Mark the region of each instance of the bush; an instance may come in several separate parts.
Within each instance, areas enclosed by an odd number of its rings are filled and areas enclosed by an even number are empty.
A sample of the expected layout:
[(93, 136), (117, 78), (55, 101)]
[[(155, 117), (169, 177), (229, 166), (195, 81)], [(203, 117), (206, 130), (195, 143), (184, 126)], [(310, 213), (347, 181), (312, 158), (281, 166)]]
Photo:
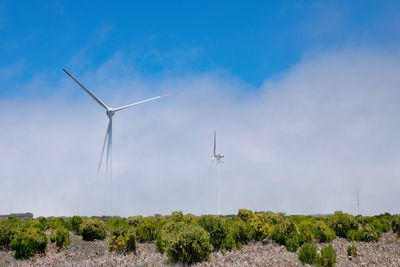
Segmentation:
[(267, 236), (269, 231), (270, 231), (271, 227), (267, 222), (267, 218), (265, 214), (261, 213), (255, 213), (251, 219), (250, 217), (250, 226), (252, 227), (254, 234), (255, 241), (256, 240), (260, 241), (262, 240)]
[(392, 227), (393, 232), (398, 233), (399, 235), (400, 229), (400, 215), (394, 215), (392, 219), (391, 227)]
[(248, 243), (253, 235), (253, 231), (249, 223), (247, 223), (241, 220), (232, 220), (228, 222), (228, 227), (230, 235), (234, 238), (236, 245), (236, 249), (241, 249), (241, 245), (246, 244)]
[(10, 246), (15, 252), (14, 257), (18, 259), (27, 259), (31, 257), (37, 253), (44, 253), (48, 241), (45, 233), (36, 228), (33, 227), (17, 233), (12, 241), (11, 240)]
[(205, 260), (208, 260), (210, 255), (213, 250), (213, 247), (210, 243), (210, 238), (208, 233), (202, 227), (195, 225), (185, 225), (175, 232), (171, 239), (170, 244), (168, 247), (167, 252), (168, 257), (171, 261), (175, 263), (179, 262), (188, 264), (192, 264), (197, 262), (201, 262)]
[(330, 243), (332, 240), (336, 238), (335, 232), (328, 226), (322, 221), (317, 221), (316, 224), (316, 232), (314, 233), (316, 238), (318, 241), (319, 242), (326, 243)]
[(279, 213), (268, 213), (270, 214), (266, 214), (266, 220), (268, 223), (268, 224), (272, 225), (282, 223), (285, 219), (283, 214)]
[(63, 248), (69, 248), (70, 246), (70, 237), (69, 232), (67, 229), (63, 228), (59, 228), (53, 230), (50, 236), (50, 240), (53, 244), (54, 242), (59, 249), (59, 250)]
[(347, 247), (347, 254), (350, 260), (353, 259), (351, 258), (357, 255), (357, 247), (353, 245), (351, 245)]
[(49, 227), (46, 217), (41, 217), (39, 218), (39, 222), (43, 227), (43, 229), (48, 229)]
[(20, 221), (14, 218), (9, 218), (11, 219), (5, 220), (0, 222), (0, 249), (9, 249), (10, 244), (14, 237), (22, 228), (22, 221)]
[(287, 240), (291, 237), (296, 236), (298, 235), (298, 231), (296, 225), (288, 220), (284, 221), (284, 222), (274, 225), (271, 230), (269, 235), (272, 240), (281, 245), (286, 245)]
[(137, 229), (136, 230), (137, 236), (140, 242), (148, 242), (153, 241), (156, 239), (157, 233), (157, 220), (153, 217), (146, 217), (137, 225)]
[(363, 233), (361, 229), (357, 229), (359, 230), (349, 230), (347, 234), (347, 240), (351, 242), (356, 241), (363, 241)]
[(61, 217), (51, 217), (47, 218), (47, 224), (48, 228), (54, 229), (61, 228), (67, 228), (67, 224), (63, 218)]
[(293, 237), (288, 238), (285, 245), (286, 249), (291, 252), (296, 252), (299, 247), (299, 240), (297, 236), (293, 236)]
[(317, 258), (317, 253), (315, 245), (310, 243), (304, 243), (300, 248), (298, 258), (303, 264), (307, 263), (310, 264), (314, 263)]
[(362, 224), (362, 226), (369, 225), (373, 228), (373, 229), (378, 235), (380, 237), (382, 233), (386, 233), (386, 232), (390, 231), (391, 227), (392, 220), (391, 215), (389, 218), (388, 215), (377, 215), (379, 216), (367, 217), (363, 217)]
[(106, 234), (107, 228), (106, 224), (102, 221), (98, 219), (89, 219), (84, 221), (81, 225), (80, 230), (83, 240), (89, 241), (93, 241), (96, 239), (102, 240), (105, 238)]
[(184, 223), (177, 223), (173, 221), (171, 221), (164, 224), (164, 225), (160, 231), (158, 232), (155, 244), (156, 246), (156, 250), (162, 253), (164, 253), (167, 249), (169, 245), (171, 238), (172, 233), (176, 231), (185, 225)]
[(128, 218), (128, 224), (134, 227), (136, 227), (141, 223), (142, 223), (144, 219), (143, 218), (143, 217), (139, 215), (140, 216), (133, 216)]
[(378, 233), (375, 231), (374, 231), (373, 227), (367, 224), (367, 225), (364, 226), (362, 230), (362, 241), (369, 242), (377, 242), (379, 239), (379, 233)]
[(336, 260), (336, 256), (337, 257), (335, 249), (331, 246), (333, 245), (326, 245), (321, 249), (320, 254), (318, 257), (318, 264), (322, 266), (331, 267), (335, 266), (337, 258)]
[(346, 238), (347, 236), (348, 231), (353, 230), (357, 230), (359, 229), (359, 225), (355, 217), (349, 214), (344, 213), (341, 211), (335, 211), (333, 216), (330, 217), (330, 223), (332, 228), (335, 232), (337, 236), (341, 237)]
[(184, 216), (182, 211), (173, 211), (171, 215), (172, 221), (177, 222), (181, 222), (183, 218), (183, 216)]
[(237, 217), (238, 217), (244, 221), (246, 222), (250, 222), (250, 220), (254, 215), (255, 214), (251, 211), (246, 209), (239, 209)]
[(137, 246), (136, 245), (136, 236), (133, 230), (132, 229), (128, 230), (126, 230), (119, 228), (121, 229), (116, 229), (111, 235), (109, 242), (109, 251), (115, 251), (118, 253), (126, 254), (130, 254), (132, 252), (136, 253)]
[[(208, 232), (210, 236), (210, 241), (215, 251), (222, 249), (227, 249), (228, 251), (231, 246), (231, 245), (226, 242), (229, 233), (227, 225), (224, 222), (222, 218), (213, 216), (202, 216), (197, 222), (200, 226)], [(232, 242), (232, 240), (229, 241)]]
[(73, 216), (71, 219), (70, 224), (71, 222), (71, 229), (77, 234), (81, 233), (80, 232), (80, 227), (83, 221), (82, 217), (78, 216)]

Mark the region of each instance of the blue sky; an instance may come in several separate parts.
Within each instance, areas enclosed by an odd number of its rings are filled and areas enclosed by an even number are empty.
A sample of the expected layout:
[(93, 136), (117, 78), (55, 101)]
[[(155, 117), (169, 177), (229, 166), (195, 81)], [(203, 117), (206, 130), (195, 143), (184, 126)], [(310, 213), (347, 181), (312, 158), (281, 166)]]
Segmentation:
[(63, 72), (64, 67), (108, 105), (116, 107), (166, 93), (171, 96), (118, 112), (113, 118), (113, 185), (115, 214), (126, 216), (137, 214), (150, 215), (157, 213), (167, 214), (174, 210), (202, 214), (215, 212), (215, 172), (209, 171), (214, 129), (219, 134), (217, 151), (225, 155), (221, 173), (221, 212), (233, 215), (239, 208), (309, 214), (331, 213), (337, 209), (356, 214), (356, 187), (360, 192), (360, 210), (361, 214), (398, 213), (400, 178), (400, 89), (400, 1), (113, 1), (0, 1), (0, 105), (4, 112), (0, 125), (0, 204), (0, 214), (29, 211), (36, 215), (104, 215), (105, 173), (96, 171), (108, 121), (104, 110)]
[[(125, 62), (134, 68), (139, 73), (146, 76), (159, 75), (178, 75), (188, 73), (202, 73), (214, 70), (221, 70), (256, 88), (266, 79), (285, 71), (310, 53), (352, 46), (383, 47), (390, 50), (399, 46), (400, 32), (399, 1), (251, 1), (244, 2), (240, 1), (127, 1), (115, 2), (101, 1), (91, 2), (54, 0), (50, 1), (0, 1), (0, 96), (24, 96), (25, 92), (20, 89), (21, 85), (33, 79), (38, 74), (46, 75), (49, 81), (58, 81), (63, 74), (60, 70), (64, 66), (76, 74), (98, 68), (117, 53), (123, 53)], [(36, 92), (44, 95), (49, 92)]]

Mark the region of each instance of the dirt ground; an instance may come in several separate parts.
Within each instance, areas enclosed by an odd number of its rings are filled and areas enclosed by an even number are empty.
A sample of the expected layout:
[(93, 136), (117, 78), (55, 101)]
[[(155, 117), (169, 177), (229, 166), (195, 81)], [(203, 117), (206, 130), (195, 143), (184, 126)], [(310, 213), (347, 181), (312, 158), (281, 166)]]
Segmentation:
[[(58, 252), (54, 244), (49, 243), (46, 249), (46, 256), (38, 255), (28, 260), (14, 260), (12, 251), (0, 251), (0, 266), (169, 266), (166, 256), (157, 252), (153, 243), (138, 243), (138, 250), (136, 255), (134, 254), (124, 256), (113, 253), (109, 253), (107, 249), (108, 238), (102, 241), (89, 242), (83, 241), (81, 237), (71, 234), (71, 249)], [(400, 240), (394, 233), (385, 233), (378, 243), (367, 243), (361, 242), (355, 243), (351, 243), (340, 237), (331, 242), (337, 253), (337, 266), (400, 266)], [(195, 265), (199, 267), (202, 266), (304, 266), (298, 261), (296, 253), (288, 252), (284, 247), (272, 243), (266, 244), (259, 242), (254, 242), (244, 246), (240, 252), (236, 250), (224, 253), (218, 252), (213, 253), (209, 262), (205, 262)], [(355, 245), (358, 249), (359, 255), (350, 260), (348, 259), (346, 250), (348, 245)], [(325, 244), (318, 244), (318, 250)]]

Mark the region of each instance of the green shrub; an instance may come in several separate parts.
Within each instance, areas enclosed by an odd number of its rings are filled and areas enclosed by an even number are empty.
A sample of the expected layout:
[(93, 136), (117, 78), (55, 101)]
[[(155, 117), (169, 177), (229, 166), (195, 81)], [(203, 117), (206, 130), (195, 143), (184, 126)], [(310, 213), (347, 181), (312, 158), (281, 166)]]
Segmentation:
[(9, 246), (14, 237), (17, 233), (21, 231), (23, 222), (14, 218), (7, 219), (0, 222), (0, 249), (9, 249)]
[(209, 233), (210, 237), (210, 241), (215, 251), (222, 249), (226, 249), (228, 250), (232, 249), (230, 244), (228, 243), (232, 242), (232, 238), (227, 242), (226, 240), (228, 236), (229, 232), (227, 225), (223, 220), (222, 218), (213, 216), (202, 216), (197, 222), (198, 226), (199, 225)]
[(362, 226), (366, 225), (370, 225), (373, 229), (378, 235), (379, 236), (381, 236), (381, 234), (390, 231), (391, 227), (392, 220), (391, 215), (389, 218), (388, 215), (377, 215), (379, 216), (368, 217), (364, 217), (362, 221)]
[(363, 233), (361, 229), (357, 229), (359, 230), (349, 230), (347, 234), (347, 239), (349, 242), (358, 241), (363, 241)]
[(82, 236), (83, 240), (89, 241), (93, 241), (97, 239), (102, 240), (105, 238), (106, 234), (107, 228), (106, 224), (102, 221), (98, 219), (88, 219), (83, 222), (80, 227), (80, 232)]
[(239, 209), (237, 217), (238, 217), (244, 221), (246, 222), (250, 222), (250, 220), (254, 215), (254, 214), (251, 210), (243, 209)]
[(264, 239), (268, 234), (271, 228), (267, 221), (267, 217), (265, 214), (261, 213), (257, 213), (253, 215), (249, 222), (251, 227), (252, 227), (254, 234), (254, 239), (260, 241)]
[(230, 251), (234, 249), (235, 248), (241, 249), (241, 245), (240, 244), (236, 244), (236, 241), (232, 233), (228, 233), (228, 234), (224, 240), (223, 245), (222, 243), (222, 248), (225, 250)]
[(184, 216), (182, 211), (173, 211), (171, 215), (171, 219), (175, 222), (181, 222), (183, 218), (183, 216)]
[(392, 219), (391, 227), (392, 227), (393, 232), (398, 233), (399, 235), (400, 231), (400, 215), (394, 215)]
[(183, 227), (187, 225), (186, 224), (182, 222), (178, 222), (170, 221), (163, 225), (162, 229), (158, 231), (157, 236), (155, 243), (156, 247), (156, 250), (162, 253), (166, 252), (167, 250), (173, 235)]
[(157, 220), (156, 218), (151, 216), (143, 219), (137, 226), (136, 232), (137, 234), (138, 240), (141, 242), (150, 242), (155, 240), (156, 239), (158, 227)]
[(47, 238), (45, 233), (37, 228), (32, 227), (25, 230), (17, 233), (11, 242), (10, 246), (15, 252), (14, 257), (18, 259), (27, 259), (31, 257), (37, 253), (44, 253), (47, 245)]
[(134, 227), (136, 227), (144, 220), (142, 216), (138, 215), (140, 216), (133, 216), (129, 217), (127, 223), (128, 221), (128, 224)]
[(56, 246), (60, 249), (65, 248), (69, 248), (70, 246), (70, 237), (69, 232), (67, 229), (63, 228), (59, 228), (53, 230), (50, 236), (50, 240), (51, 242), (56, 244)]
[(374, 230), (373, 227), (367, 224), (366, 226), (365, 224), (362, 230), (362, 241), (369, 242), (375, 242), (379, 241), (379, 233)]
[(235, 219), (237, 220), (232, 220), (228, 221), (228, 225), (229, 233), (234, 239), (236, 244), (236, 249), (241, 249), (241, 245), (246, 244), (248, 243), (253, 235), (253, 231), (249, 223), (247, 223), (241, 220)]
[(327, 225), (322, 221), (317, 221), (316, 224), (316, 229), (314, 234), (318, 242), (326, 243), (330, 243), (332, 240), (336, 238), (335, 232)]
[(316, 224), (315, 220), (311, 221), (309, 220), (305, 220), (298, 223), (298, 228), (301, 241), (301, 243), (313, 243), (316, 241), (316, 237), (314, 233), (316, 233)]
[(122, 229), (124, 228), (120, 228), (118, 229), (117, 229), (111, 234), (109, 242), (109, 251), (115, 251), (118, 253), (126, 254), (130, 254), (132, 252), (136, 253), (137, 246), (136, 245), (136, 237), (134, 232), (132, 229), (128, 230)]
[(118, 228), (122, 228), (127, 230), (128, 229), (132, 227), (129, 225), (127, 220), (123, 218), (114, 218), (110, 220), (107, 223), (112, 231), (114, 229)]
[(283, 214), (279, 213), (269, 213), (265, 216), (268, 224), (272, 225), (282, 223), (285, 219)]
[(78, 216), (73, 216), (71, 219), (70, 224), (71, 222), (71, 229), (77, 234), (81, 233), (80, 232), (80, 227), (83, 221), (82, 217)]
[(335, 211), (333, 216), (330, 217), (329, 220), (332, 228), (335, 232), (337, 236), (341, 237), (346, 238), (347, 236), (348, 231), (353, 230), (357, 230), (359, 229), (359, 225), (355, 217), (349, 214), (344, 213), (341, 211)]
[(162, 253), (163, 253), (167, 250), (170, 238), (170, 235), (174, 230), (177, 224), (176, 222), (170, 221), (171, 222), (167, 222), (157, 234), (156, 243), (155, 241), (156, 249), (156, 250)]
[(46, 227), (38, 220), (33, 219), (29, 219), (27, 220), (21, 221), (21, 225), (24, 229), (29, 228), (31, 227), (36, 228), (42, 231), (45, 231), (46, 229)]
[(285, 246), (288, 251), (292, 252), (296, 252), (299, 247), (299, 238), (296, 236), (292, 236), (294, 237), (289, 237), (286, 241), (286, 242)]
[(210, 238), (208, 233), (202, 227), (195, 225), (185, 225), (175, 232), (171, 239), (170, 244), (167, 250), (167, 255), (170, 261), (175, 263), (179, 262), (188, 264), (192, 264), (197, 262), (201, 262), (205, 260), (208, 260), (210, 255), (213, 250), (213, 247), (210, 243)]
[(357, 255), (357, 247), (353, 245), (351, 245), (347, 247), (347, 254), (350, 260)]
[(335, 250), (332, 246), (333, 245), (325, 245), (321, 250), (317, 260), (318, 264), (322, 266), (331, 267), (335, 266), (337, 259), (336, 251)]
[(315, 262), (317, 258), (317, 253), (315, 245), (310, 243), (304, 243), (300, 248), (298, 258), (304, 265), (306, 263), (311, 264)]
[(286, 241), (291, 237), (299, 235), (298, 234), (298, 230), (295, 224), (289, 221), (290, 220), (286, 220), (281, 223), (274, 225), (271, 230), (270, 233), (269, 237), (277, 243), (281, 245), (286, 245)]
[(39, 222), (43, 227), (44, 229), (48, 229), (49, 227), (47, 220), (47, 218), (45, 217), (41, 217), (39, 218)]
[(167, 250), (169, 243), (169, 236), (168, 234), (164, 234), (161, 232), (160, 231), (157, 235), (156, 242), (155, 240), (156, 249), (158, 252), (163, 253)]

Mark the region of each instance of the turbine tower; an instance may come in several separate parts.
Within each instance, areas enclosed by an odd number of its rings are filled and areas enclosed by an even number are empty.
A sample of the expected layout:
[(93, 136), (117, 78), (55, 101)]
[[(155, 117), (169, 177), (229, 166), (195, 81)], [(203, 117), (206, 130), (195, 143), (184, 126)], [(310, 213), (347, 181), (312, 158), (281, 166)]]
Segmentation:
[(91, 92), (69, 73), (64, 69), (62, 70), (69, 76), (83, 89), (101, 106), (106, 110), (106, 114), (108, 118), (108, 124), (103, 145), (100, 159), (98, 167), (98, 172), (100, 172), (103, 157), (105, 148), (107, 142), (106, 161), (106, 196), (107, 194), (107, 175), (109, 174), (110, 191), (109, 194), (111, 195), (109, 203), (112, 207), (112, 192), (111, 188), (112, 184), (112, 119), (116, 112), (136, 105), (146, 102), (161, 98), (167, 96), (167, 94), (155, 97), (137, 102), (119, 107), (115, 108), (111, 108), (105, 104)]
[(222, 158), (224, 158), (224, 154), (221, 153), (217, 154), (216, 151), (216, 132), (214, 129), (214, 145), (213, 149), (212, 164), (215, 160), (216, 164), (216, 214), (219, 215), (220, 213), (219, 187), (219, 165), (223, 163)]

